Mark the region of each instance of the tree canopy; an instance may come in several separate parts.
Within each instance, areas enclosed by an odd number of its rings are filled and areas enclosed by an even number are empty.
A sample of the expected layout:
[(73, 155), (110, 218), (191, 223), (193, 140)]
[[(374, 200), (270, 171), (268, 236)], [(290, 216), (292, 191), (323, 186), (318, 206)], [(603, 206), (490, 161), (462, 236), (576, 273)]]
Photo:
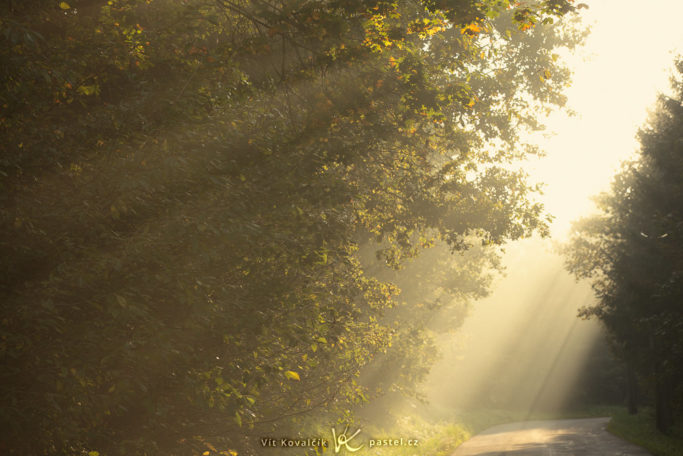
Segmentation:
[[(358, 248), (376, 249), (383, 266), (396, 270), (435, 242), (462, 253), (473, 245), (494, 246), (547, 229), (547, 219), (523, 173), (508, 164), (536, 152), (519, 141), (523, 130), (541, 128), (537, 113), (564, 103), (562, 92), (570, 77), (553, 50), (580, 42), (581, 35), (566, 24), (575, 8), (569, 0), (515, 3), (506, 0), (460, 1), (73, 0), (6, 2), (0, 24), (0, 127), (1, 333), (0, 450), (5, 454), (256, 454), (256, 435), (320, 410), (341, 416), (368, 391), (356, 379), (378, 357), (423, 356), (410, 330), (396, 331), (393, 308), (418, 304), (418, 298), (401, 298), (391, 277), (368, 273)], [(453, 296), (469, 299), (482, 293), (480, 276), (491, 263), (483, 253), (476, 261), (455, 262), (439, 283)], [(422, 365), (417, 363), (410, 380), (420, 378)]]

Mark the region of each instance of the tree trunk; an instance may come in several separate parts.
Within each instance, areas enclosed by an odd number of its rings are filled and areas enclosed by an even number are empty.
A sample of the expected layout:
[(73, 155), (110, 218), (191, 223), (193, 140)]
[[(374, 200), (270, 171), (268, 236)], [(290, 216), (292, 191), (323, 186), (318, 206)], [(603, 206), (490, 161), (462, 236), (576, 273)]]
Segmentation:
[(656, 389), (655, 387), (656, 401), (656, 426), (659, 431), (666, 434), (670, 433), (674, 422), (673, 414), (672, 399), (673, 401), (671, 374), (662, 372), (659, 370), (655, 375)]
[(638, 390), (637, 379), (635, 371), (632, 362), (627, 361), (627, 394), (628, 412), (633, 415), (638, 413)]

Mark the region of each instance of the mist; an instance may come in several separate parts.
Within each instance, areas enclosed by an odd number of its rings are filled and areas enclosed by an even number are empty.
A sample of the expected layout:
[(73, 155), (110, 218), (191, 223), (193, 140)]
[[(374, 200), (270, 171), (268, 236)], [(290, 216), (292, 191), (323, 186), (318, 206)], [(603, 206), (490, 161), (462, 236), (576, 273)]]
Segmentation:
[(592, 303), (594, 299), (589, 283), (578, 283), (564, 268), (562, 258), (552, 251), (552, 244), (548, 241), (534, 239), (517, 242), (509, 246), (503, 260), (505, 275), (494, 281), (490, 295), (472, 306), (469, 316), (454, 335), (444, 335), (437, 338), (443, 355), (433, 368), (425, 385), (425, 394), (436, 407), (460, 409), (471, 409), (475, 407), (509, 408), (531, 414), (537, 411), (555, 411), (572, 405), (578, 398), (578, 379), (582, 375), (595, 344), (604, 342), (599, 324), (594, 321), (584, 321), (577, 318), (578, 309)]

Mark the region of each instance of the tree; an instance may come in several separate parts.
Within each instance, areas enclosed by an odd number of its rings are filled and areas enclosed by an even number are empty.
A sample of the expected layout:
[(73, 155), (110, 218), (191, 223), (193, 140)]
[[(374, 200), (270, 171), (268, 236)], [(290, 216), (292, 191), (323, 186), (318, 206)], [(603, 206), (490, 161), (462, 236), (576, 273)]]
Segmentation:
[[(613, 182), (611, 192), (601, 195), (597, 200), (601, 214), (582, 220), (575, 225), (570, 243), (566, 251), (568, 267), (577, 277), (590, 278), (599, 301), (597, 305), (583, 311), (583, 316), (596, 316), (602, 320), (613, 336), (618, 351), (629, 367), (652, 381), (654, 385), (658, 429), (667, 433), (672, 426), (676, 407), (681, 410), (680, 397), (675, 399), (675, 384), (680, 384), (683, 349), (681, 277), (683, 254), (681, 240), (683, 196), (682, 178), (683, 170), (683, 105), (683, 86), (680, 78), (673, 80), (674, 98), (660, 96), (656, 111), (648, 127), (639, 132), (641, 150), (637, 159), (626, 163)], [(679, 60), (677, 66), (679, 73), (683, 73), (683, 62)]]
[(257, 453), (255, 437), (322, 409), (341, 414), (364, 393), (355, 381), (362, 369), (399, 339), (381, 319), (394, 304), (399, 290), (392, 284), (367, 275), (358, 258), (358, 244), (369, 238), (381, 243), (381, 259), (394, 269), (419, 252), (425, 238), (434, 237), (456, 250), (466, 250), (473, 234), (487, 246), (546, 230), (544, 215), (523, 175), (502, 165), (527, 154), (520, 144), (519, 132), (537, 127), (537, 109), (563, 104), (560, 92), (569, 79), (551, 49), (577, 43), (558, 23), (573, 5), (558, 0), (521, 5), (499, 0), (454, 2), (311, 1), (307, 2), (126, 0), (58, 2), (35, 0), (9, 3), (0, 25), (2, 133), (0, 230), (2, 314), (1, 445), (4, 454), (118, 454)]

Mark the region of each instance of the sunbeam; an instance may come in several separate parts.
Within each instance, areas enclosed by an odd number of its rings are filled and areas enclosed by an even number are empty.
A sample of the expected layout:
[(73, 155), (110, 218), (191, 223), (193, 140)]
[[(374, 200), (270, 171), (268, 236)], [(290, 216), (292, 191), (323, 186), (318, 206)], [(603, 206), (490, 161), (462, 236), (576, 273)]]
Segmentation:
[(551, 251), (547, 242), (536, 240), (527, 240), (512, 246), (506, 257), (507, 275), (495, 284), (493, 293), (476, 305), (453, 343), (444, 342), (447, 354), (433, 370), (426, 387), (433, 402), (443, 404), (445, 399), (451, 407), (469, 409), (474, 407), (509, 408), (522, 411), (557, 410), (568, 405), (574, 393), (573, 388), (600, 333), (597, 323), (577, 320), (577, 308), (590, 304), (594, 298), (587, 284), (576, 284), (574, 280), (563, 268), (561, 257)]

